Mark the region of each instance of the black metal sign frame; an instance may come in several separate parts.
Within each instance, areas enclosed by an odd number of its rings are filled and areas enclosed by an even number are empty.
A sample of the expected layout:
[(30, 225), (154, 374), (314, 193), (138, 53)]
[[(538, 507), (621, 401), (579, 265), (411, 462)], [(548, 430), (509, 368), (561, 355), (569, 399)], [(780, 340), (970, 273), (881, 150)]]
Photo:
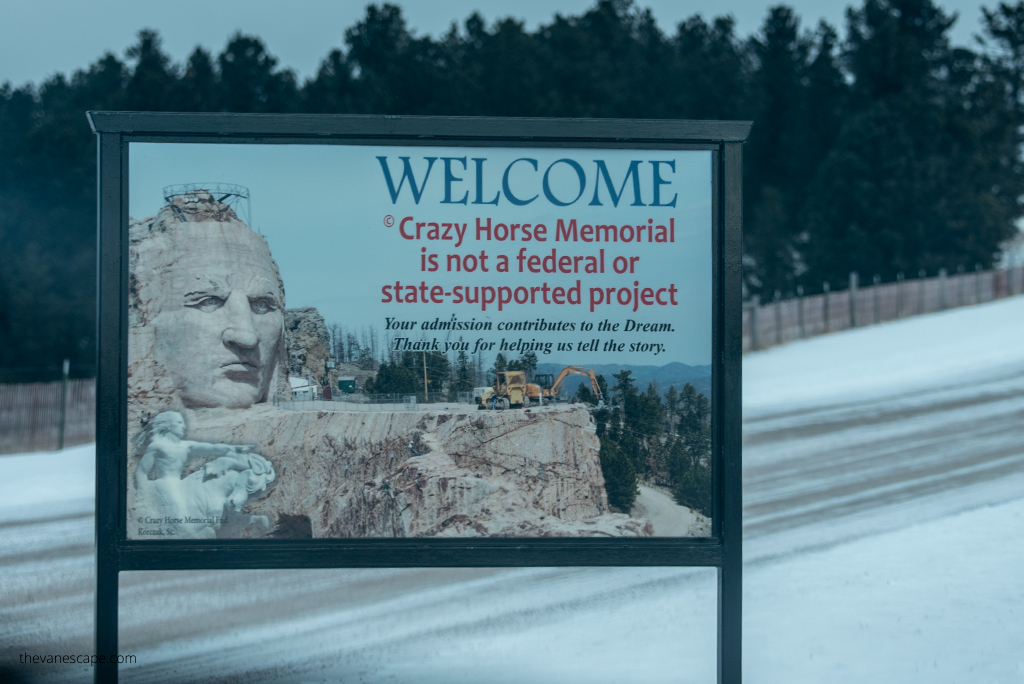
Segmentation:
[[(89, 112), (89, 120), (98, 138), (98, 254), (95, 653), (117, 653), (119, 572), (139, 570), (400, 567), (625, 566), (705, 566), (718, 568), (718, 682), (733, 684), (741, 682), (742, 517), (741, 500), (741, 362), (742, 144), (750, 131), (751, 122), (561, 119)], [(608, 538), (366, 539), (155, 541), (129, 540), (126, 522), (127, 445), (128, 255), (128, 151), (130, 142), (169, 143), (347, 144), (708, 150), (712, 152), (713, 293), (712, 298), (712, 465), (713, 499), (712, 534), (707, 538)], [(96, 681), (117, 681), (117, 664), (96, 665)]]

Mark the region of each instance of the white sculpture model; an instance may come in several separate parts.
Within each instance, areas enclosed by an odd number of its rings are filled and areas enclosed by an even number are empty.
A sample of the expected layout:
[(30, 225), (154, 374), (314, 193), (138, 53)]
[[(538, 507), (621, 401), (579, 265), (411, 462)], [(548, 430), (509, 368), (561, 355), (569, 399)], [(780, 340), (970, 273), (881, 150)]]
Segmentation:
[[(275, 478), (273, 467), (266, 458), (251, 452), (252, 446), (217, 444), (185, 440), (185, 420), (177, 411), (165, 411), (154, 417), (141, 435), (147, 445), (135, 472), (135, 491), (137, 506), (138, 537), (152, 536), (190, 538), (215, 538), (228, 512), (227, 506), (239, 513), (251, 494), (264, 490)], [(188, 461), (201, 456), (215, 456), (198, 470), (183, 478), (182, 473)], [(242, 516), (244, 522), (270, 528), (266, 516)]]

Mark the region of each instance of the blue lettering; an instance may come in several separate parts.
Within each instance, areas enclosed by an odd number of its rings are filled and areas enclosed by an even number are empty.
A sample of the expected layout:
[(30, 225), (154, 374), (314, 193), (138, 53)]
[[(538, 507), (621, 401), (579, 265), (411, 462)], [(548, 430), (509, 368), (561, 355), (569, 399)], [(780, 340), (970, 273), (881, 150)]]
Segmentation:
[(458, 158), (451, 158), (445, 157), (441, 159), (444, 163), (444, 170), (445, 196), (441, 203), (452, 203), (467, 204), (468, 200), (468, 190), (465, 194), (462, 199), (453, 202), (451, 196), (453, 182), (461, 182), (463, 179), (459, 177), (455, 177), (451, 169), (452, 162), (455, 161), (461, 162), (465, 171), (467, 167), (466, 157)]
[(662, 180), (660, 173), (660, 165), (665, 164), (669, 166), (674, 174), (675, 166), (674, 160), (671, 161), (650, 161), (653, 167), (653, 201), (651, 206), (668, 206), (675, 207), (678, 194), (674, 195), (672, 199), (669, 203), (665, 204), (660, 203), (660, 186), (671, 184), (671, 181)]
[(593, 199), (588, 205), (593, 206), (602, 206), (599, 196), (600, 181), (603, 177), (614, 206), (617, 207), (622, 196), (627, 182), (632, 177), (634, 200), (630, 206), (645, 206), (642, 201), (639, 174), (639, 160), (631, 161), (628, 169), (618, 192), (614, 189), (609, 172), (603, 160), (596, 160), (598, 174), (596, 179)]
[[(543, 182), (542, 186), (544, 194), (551, 203), (557, 206), (567, 206), (576, 202), (582, 195), (585, 189), (586, 181), (586, 176), (581, 166), (573, 160), (565, 158), (557, 160), (550, 165), (543, 176)], [(549, 175), (552, 168), (559, 163), (565, 163), (569, 165), (576, 171), (579, 182), (579, 192), (573, 200), (567, 202), (563, 202), (557, 199), (551, 191), (549, 183)]]
[(428, 162), (428, 166), (422, 183), (417, 187), (414, 175), (412, 171), (409, 157), (399, 157), (403, 163), (403, 174), (396, 190), (394, 185), (387, 161), (387, 157), (383, 156), (378, 156), (377, 158), (382, 168), (391, 198), (393, 204), (397, 202), (398, 196), (407, 178), (409, 179), (409, 184), (415, 203), (419, 203), (433, 164), (437, 159), (437, 157), (424, 157)]
[(489, 204), (498, 205), (500, 193), (496, 191), (495, 197), (489, 201), (483, 201), (483, 164), (486, 158), (473, 158), (476, 169), (476, 198), (472, 204)]
[(535, 171), (538, 169), (538, 164), (536, 159), (520, 158), (509, 164), (504, 173), (502, 186), (504, 194), (513, 205), (522, 206), (530, 203), (536, 199), (538, 195), (526, 200), (522, 200), (516, 197), (511, 191), (509, 185), (509, 175), (512, 167), (517, 163), (521, 161), (529, 162), (533, 167)]

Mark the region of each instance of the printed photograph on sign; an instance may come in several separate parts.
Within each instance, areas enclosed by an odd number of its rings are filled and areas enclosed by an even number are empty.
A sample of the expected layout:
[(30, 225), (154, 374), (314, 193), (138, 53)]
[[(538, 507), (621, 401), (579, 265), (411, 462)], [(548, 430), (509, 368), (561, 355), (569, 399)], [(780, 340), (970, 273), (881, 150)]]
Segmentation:
[(638, 149), (130, 143), (129, 152), (128, 538), (138, 540), (465, 537), (705, 537), (711, 535), (712, 152)]

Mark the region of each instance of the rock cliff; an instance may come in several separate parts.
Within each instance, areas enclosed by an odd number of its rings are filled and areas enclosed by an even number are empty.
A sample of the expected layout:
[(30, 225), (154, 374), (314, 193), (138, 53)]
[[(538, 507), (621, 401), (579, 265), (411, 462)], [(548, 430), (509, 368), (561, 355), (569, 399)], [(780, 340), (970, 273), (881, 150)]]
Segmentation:
[(285, 310), (284, 325), (285, 340), (288, 351), (289, 374), (300, 377), (310, 375), (317, 383), (321, 381), (325, 371), (324, 362), (329, 358), (330, 339), (327, 327), (323, 317), (313, 306)]
[(582, 407), (563, 406), (532, 411), (479, 412), (468, 411), (350, 412), (288, 411), (260, 406), (245, 411), (205, 410), (188, 412), (189, 438), (251, 445), (273, 462), (278, 476), (265, 497), (247, 504), (245, 513), (269, 516), (275, 537), (311, 536), (317, 538), (457, 536), (646, 536), (653, 533), (647, 521), (609, 512), (598, 456), (599, 445), (589, 413)]

